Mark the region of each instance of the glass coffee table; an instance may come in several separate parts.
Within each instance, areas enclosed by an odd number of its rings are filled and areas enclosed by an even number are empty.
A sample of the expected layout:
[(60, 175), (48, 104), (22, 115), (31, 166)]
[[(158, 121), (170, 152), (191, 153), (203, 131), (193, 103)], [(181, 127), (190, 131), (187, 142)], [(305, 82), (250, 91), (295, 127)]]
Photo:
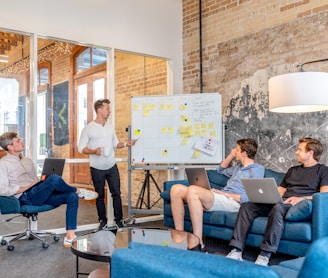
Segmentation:
[[(108, 230), (101, 230), (78, 237), (72, 244), (71, 249), (72, 253), (76, 255), (76, 276), (77, 278), (81, 275), (88, 275), (92, 276), (91, 273), (80, 272), (79, 265), (79, 258), (108, 263), (107, 272), (104, 273), (104, 276), (96, 276), (99, 277), (109, 277), (111, 257), (115, 249), (124, 247), (128, 247), (128, 243), (131, 241), (147, 244), (159, 245), (181, 249), (189, 249), (199, 244), (199, 239), (191, 233), (182, 231), (162, 229), (150, 228), (129, 227), (129, 228), (124, 229), (116, 234)], [(96, 269), (100, 272), (105, 272), (106, 268)]]
[[(82, 258), (95, 261), (110, 263), (112, 254), (116, 248), (124, 247), (128, 247), (128, 231), (117, 232), (116, 236), (111, 230), (101, 230), (89, 233), (85, 235), (77, 237), (77, 238), (72, 244), (71, 249), (72, 253), (76, 255), (76, 277), (79, 277), (79, 275), (88, 275), (90, 273), (80, 272), (79, 265), (79, 258)], [(109, 264), (108, 266), (108, 278), (109, 276)]]
[(185, 231), (180, 231), (172, 229), (164, 229), (144, 228), (140, 228), (136, 227), (130, 229), (129, 236), (129, 241), (137, 242), (147, 244), (159, 245), (167, 247), (182, 249), (186, 250), (187, 249), (191, 249), (198, 245), (200, 242), (199, 238), (193, 234)]

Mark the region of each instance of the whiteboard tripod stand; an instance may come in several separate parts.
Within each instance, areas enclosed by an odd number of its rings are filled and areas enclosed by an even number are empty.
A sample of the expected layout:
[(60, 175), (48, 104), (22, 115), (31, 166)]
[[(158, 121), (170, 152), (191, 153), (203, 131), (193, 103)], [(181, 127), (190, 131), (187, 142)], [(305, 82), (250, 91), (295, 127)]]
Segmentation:
[[(154, 205), (158, 203), (161, 198), (160, 197), (152, 204), (151, 205), (150, 198), (150, 179), (152, 180), (159, 194), (161, 191), (158, 185), (153, 176), (150, 172), (150, 170), (145, 170), (145, 177), (142, 188), (141, 188), (138, 199), (135, 207), (141, 209), (144, 203), (147, 209), (151, 209)], [(147, 189), (147, 198), (146, 203), (144, 199), (145, 197), (145, 193)]]

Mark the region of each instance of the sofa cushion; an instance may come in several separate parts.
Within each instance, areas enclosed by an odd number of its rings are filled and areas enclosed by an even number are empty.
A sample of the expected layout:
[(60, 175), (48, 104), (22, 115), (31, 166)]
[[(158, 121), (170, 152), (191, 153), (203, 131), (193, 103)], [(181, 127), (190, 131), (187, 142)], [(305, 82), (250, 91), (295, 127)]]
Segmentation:
[(218, 172), (216, 171), (218, 170), (207, 170), (207, 173), (210, 185), (212, 185), (210, 186), (217, 189), (221, 189), (226, 185), (229, 178), (229, 177), (226, 176)]
[[(312, 226), (310, 222), (285, 222), (285, 227), (283, 232), (282, 239), (297, 241), (308, 242), (312, 240), (312, 231), (311, 233)], [(254, 219), (250, 232), (253, 234), (257, 234), (264, 235), (265, 231), (267, 225), (268, 217), (258, 217)], [(226, 221), (226, 226), (233, 229), (237, 216), (237, 212), (227, 212), (225, 217)]]
[(301, 270), (298, 277), (300, 278), (315, 277), (328, 277), (328, 238), (326, 237), (317, 240), (312, 244), (307, 253)]
[(290, 208), (287, 213), (285, 217), (286, 220), (291, 221), (304, 221), (308, 220), (312, 218), (312, 201), (310, 200), (303, 200)]
[(227, 212), (225, 211), (215, 211), (211, 212), (204, 212), (203, 217), (203, 223), (217, 226), (224, 226), (226, 223), (226, 218)]
[(164, 181), (164, 191), (160, 193), (160, 195), (165, 201), (170, 202), (170, 191), (171, 187), (175, 184), (182, 184), (188, 186), (189, 184), (187, 180), (175, 180), (171, 181)]
[(280, 184), (282, 181), (285, 175), (285, 173), (279, 172), (269, 169), (265, 168), (264, 178), (274, 178), (275, 180), (277, 185), (281, 185)]
[[(129, 242), (129, 249), (122, 248), (115, 250), (113, 257), (114, 261), (118, 253), (123, 252), (119, 250), (136, 250), (133, 261), (137, 260), (140, 265), (146, 264), (148, 269), (157, 269), (157, 264), (165, 264), (166, 268), (166, 273), (174, 273), (176, 269), (180, 270), (183, 268), (185, 277), (240, 277), (241, 270), (243, 273), (242, 277), (252, 278), (256, 276), (261, 277), (279, 277), (279, 275), (269, 268), (256, 265), (253, 263), (245, 261), (243, 262), (233, 260), (213, 254), (206, 254), (199, 252), (195, 252), (156, 245), (145, 244), (133, 242)], [(160, 272), (158, 276), (154, 271), (150, 275), (136, 276), (139, 277), (163, 277)], [(124, 262), (128, 264), (132, 257), (131, 255), (128, 259), (125, 253), (121, 258), (127, 258)], [(135, 266), (139, 265), (136, 263), (133, 270), (139, 272), (139, 269)], [(152, 260), (147, 256), (153, 256)], [(115, 277), (125, 277), (123, 275)], [(119, 266), (123, 267), (123, 263)], [(134, 273), (132, 269), (130, 273)], [(160, 260), (158, 259), (160, 253)], [(144, 254), (146, 257), (144, 260)], [(176, 277), (182, 277), (177, 275)]]
[(170, 190), (166, 190), (162, 192), (161, 191), (160, 195), (164, 200), (169, 202), (170, 200)]

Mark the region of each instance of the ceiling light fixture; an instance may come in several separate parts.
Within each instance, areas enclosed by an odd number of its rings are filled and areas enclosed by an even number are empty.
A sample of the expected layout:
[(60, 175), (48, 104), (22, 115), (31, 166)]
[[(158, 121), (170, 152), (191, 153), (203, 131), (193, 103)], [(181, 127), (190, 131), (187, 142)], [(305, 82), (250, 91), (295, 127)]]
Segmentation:
[(269, 79), (268, 87), (269, 93), (269, 109), (271, 112), (286, 113), (294, 113), (315, 112), (324, 110), (328, 110), (328, 73), (322, 72), (307, 72), (303, 71), (303, 67), (305, 64), (318, 62), (327, 61), (328, 59), (316, 60), (318, 61), (307, 62), (301, 65), (300, 72), (293, 73), (289, 73), (273, 77)]

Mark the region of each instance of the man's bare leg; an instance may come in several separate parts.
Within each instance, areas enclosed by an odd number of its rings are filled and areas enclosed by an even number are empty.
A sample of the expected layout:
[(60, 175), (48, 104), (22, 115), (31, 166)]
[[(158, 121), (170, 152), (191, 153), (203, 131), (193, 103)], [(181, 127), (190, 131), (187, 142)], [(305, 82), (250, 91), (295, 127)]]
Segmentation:
[(212, 207), (214, 201), (214, 197), (213, 193), (209, 190), (207, 190), (197, 186), (191, 186), (188, 188), (187, 197), (187, 201), (190, 213), (191, 220), (193, 229), (193, 233), (200, 239), (200, 243), (202, 247), (204, 245), (202, 240), (203, 222), (203, 212), (204, 208), (208, 209)]
[[(181, 231), (185, 230), (184, 229), (184, 218), (185, 212), (184, 205), (186, 201), (186, 199), (188, 187), (184, 185), (180, 184), (177, 184), (173, 185), (170, 192), (171, 206), (174, 223), (175, 229)], [(180, 238), (180, 235), (184, 235), (182, 234), (176, 233), (172, 239), (177, 242), (181, 242), (185, 240), (185, 238)]]

